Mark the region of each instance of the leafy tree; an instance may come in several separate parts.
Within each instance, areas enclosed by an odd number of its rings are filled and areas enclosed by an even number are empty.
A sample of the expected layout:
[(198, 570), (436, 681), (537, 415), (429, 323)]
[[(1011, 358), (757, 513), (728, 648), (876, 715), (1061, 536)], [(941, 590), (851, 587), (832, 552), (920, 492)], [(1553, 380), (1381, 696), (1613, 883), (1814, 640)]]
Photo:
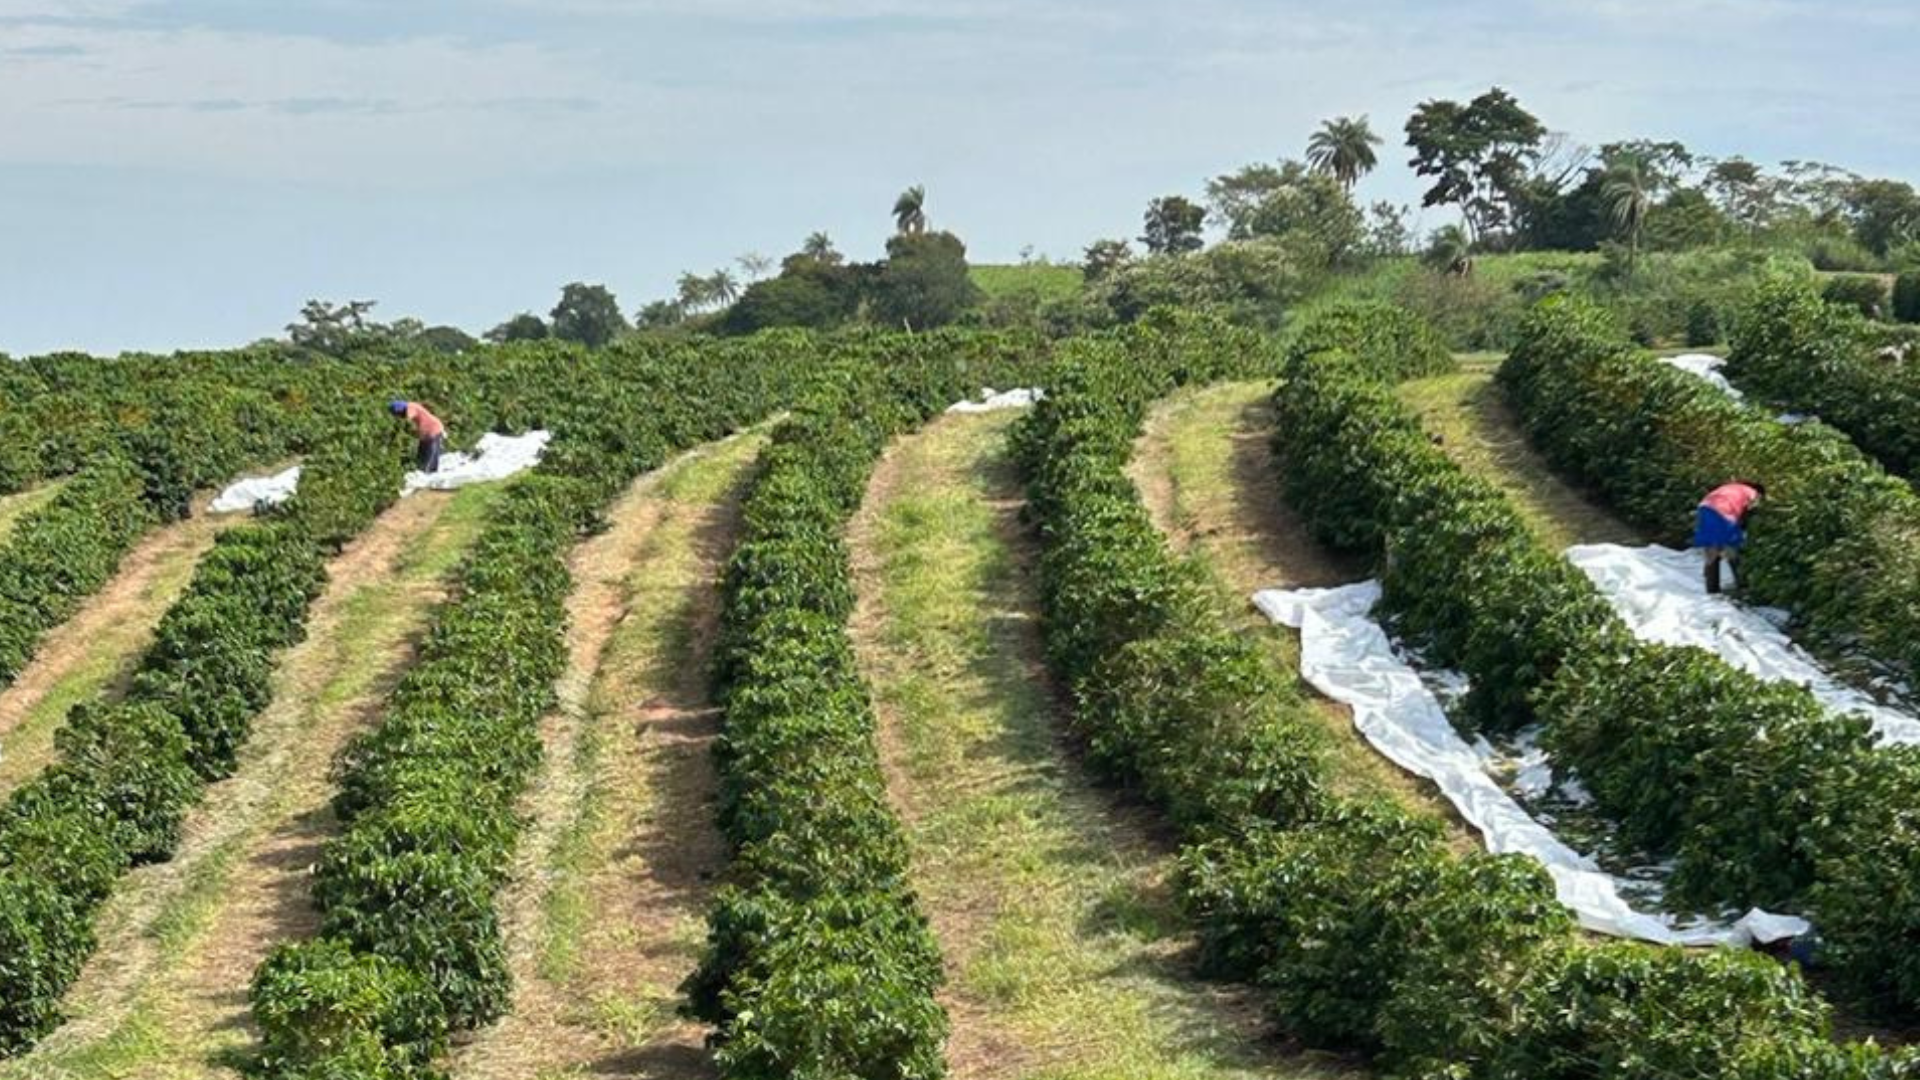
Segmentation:
[(1705, 188), (1719, 209), (1727, 218), (1753, 233), (1767, 224), (1772, 215), (1772, 192), (1760, 167), (1742, 158), (1735, 157), (1714, 163), (1707, 171)]
[(730, 305), (738, 299), (740, 291), (738, 282), (729, 271), (723, 268), (713, 272), (706, 280), (706, 292), (714, 304), (721, 306)]
[(722, 329), (728, 334), (749, 334), (766, 328), (786, 326), (825, 329), (844, 324), (857, 312), (860, 297), (856, 270), (798, 256), (789, 258), (780, 276), (751, 284), (721, 320)]
[(1133, 251), (1125, 240), (1108, 239), (1095, 241), (1085, 249), (1082, 266), (1084, 280), (1089, 283), (1099, 281), (1117, 268), (1133, 260)]
[(497, 343), (503, 343), (521, 341), (544, 340), (549, 336), (549, 329), (545, 321), (533, 313), (523, 312), (486, 332), (485, 336), (487, 340)]
[(565, 285), (560, 299), (550, 314), (552, 336), (562, 340), (578, 342), (591, 347), (604, 346), (629, 329), (614, 294), (603, 285), (576, 282)]
[(899, 234), (887, 242), (888, 260), (879, 268), (872, 287), (871, 306), (873, 319), (880, 324), (918, 330), (949, 324), (980, 301), (981, 293), (970, 277), (964, 244), (950, 232)]
[(1287, 182), (1280, 166), (1257, 163), (1208, 181), (1207, 200), (1214, 221), (1225, 228), (1229, 240), (1251, 238), (1251, 223), (1260, 206)]
[(1140, 240), (1152, 255), (1179, 255), (1198, 250), (1205, 245), (1201, 234), (1205, 219), (1205, 210), (1179, 194), (1153, 199), (1145, 214), (1144, 233)]
[(471, 351), (479, 347), (480, 342), (459, 328), (446, 325), (437, 325), (425, 328), (412, 336), (412, 340), (429, 349), (443, 354), (456, 355)]
[(736, 258), (736, 263), (749, 282), (757, 281), (766, 277), (773, 271), (775, 264), (771, 258), (757, 252), (750, 252)]
[(1653, 209), (1646, 226), (1646, 246), (1649, 250), (1680, 251), (1711, 246), (1724, 242), (1729, 235), (1730, 223), (1702, 189), (1695, 187), (1680, 187)]
[(1383, 141), (1372, 131), (1367, 116), (1339, 118), (1323, 122), (1322, 127), (1310, 138), (1306, 159), (1316, 172), (1333, 176), (1350, 192), (1361, 178), (1377, 166), (1377, 158), (1373, 148)]
[(1620, 152), (1608, 162), (1607, 177), (1602, 192), (1609, 216), (1619, 233), (1626, 240), (1628, 249), (1627, 272), (1632, 273), (1636, 266), (1643, 232), (1654, 205), (1654, 189), (1657, 182), (1647, 161), (1634, 152)]
[(1421, 257), (1422, 263), (1434, 271), (1456, 277), (1465, 277), (1472, 272), (1471, 239), (1463, 228), (1457, 225), (1447, 225), (1436, 230), (1431, 236), (1427, 247)]
[(637, 327), (649, 330), (661, 330), (681, 325), (687, 319), (687, 311), (678, 303), (671, 300), (657, 300), (648, 303), (637, 313), (635, 321)]
[(1885, 258), (1894, 247), (1920, 237), (1920, 196), (1910, 184), (1895, 180), (1859, 180), (1850, 186), (1846, 196), (1847, 211), (1855, 239), (1874, 254)]
[(1545, 127), (1510, 94), (1496, 87), (1465, 105), (1438, 99), (1421, 104), (1406, 125), (1407, 144), (1416, 153), (1410, 164), (1418, 175), (1434, 180), (1423, 198), (1423, 206), (1459, 205), (1473, 240), (1488, 240), (1507, 227), (1513, 217), (1514, 207), (1547, 133)]
[(289, 339), (295, 346), (332, 356), (343, 356), (352, 349), (393, 339), (391, 329), (368, 318), (377, 302), (369, 300), (348, 301), (340, 304), (314, 299), (302, 306), (299, 320), (286, 326)]
[(1367, 209), (1361, 249), (1365, 255), (1375, 258), (1390, 258), (1410, 254), (1413, 243), (1413, 234), (1408, 222), (1409, 208), (1386, 201), (1377, 201)]
[(919, 235), (925, 233), (929, 226), (929, 220), (925, 212), (926, 192), (922, 185), (914, 185), (906, 190), (897, 198), (892, 211), (898, 233), (902, 235)]
[(1344, 186), (1331, 175), (1315, 172), (1300, 162), (1287, 161), (1276, 171), (1262, 200), (1246, 213), (1238, 228), (1238, 239), (1274, 239), (1287, 248), (1301, 269), (1325, 269), (1344, 261), (1363, 241), (1364, 217)]

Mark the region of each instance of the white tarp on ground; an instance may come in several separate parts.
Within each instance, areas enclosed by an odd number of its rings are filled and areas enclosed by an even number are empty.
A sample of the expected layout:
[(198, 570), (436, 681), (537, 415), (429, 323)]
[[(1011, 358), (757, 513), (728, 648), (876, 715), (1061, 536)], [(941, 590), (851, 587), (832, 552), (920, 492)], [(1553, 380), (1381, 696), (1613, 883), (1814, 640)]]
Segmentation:
[(443, 455), (438, 472), (431, 474), (410, 470), (403, 483), (402, 497), (423, 490), (447, 491), (479, 483), (499, 481), (528, 470), (537, 465), (552, 437), (550, 431), (536, 430), (515, 437), (489, 433), (482, 435), (471, 454), (454, 452)]
[(250, 511), (258, 504), (277, 505), (286, 501), (296, 490), (301, 471), (300, 466), (295, 466), (268, 477), (240, 480), (228, 487), (210, 504), (209, 513), (226, 514)]
[[(402, 498), (422, 490), (451, 490), (474, 484), (502, 480), (535, 467), (552, 436), (549, 431), (535, 430), (515, 437), (489, 433), (482, 436), (471, 454), (455, 452), (443, 455), (438, 473), (408, 472), (403, 480)], [(210, 505), (211, 513), (234, 513), (252, 510), (258, 504), (276, 505), (285, 501), (295, 493), (301, 470), (296, 466), (272, 477), (243, 480), (229, 487)]]
[(1862, 692), (1840, 683), (1794, 643), (1765, 612), (1704, 591), (1704, 555), (1696, 551), (1678, 551), (1660, 546), (1632, 548), (1604, 544), (1573, 547), (1566, 556), (1597, 585), (1638, 638), (1669, 644), (1698, 646), (1715, 653), (1735, 667), (1771, 681), (1790, 682), (1804, 687), (1833, 712), (1866, 714), (1885, 743), (1920, 744), (1920, 718), (1881, 705)]
[(1731, 384), (1721, 371), (1726, 362), (1725, 358), (1707, 354), (1687, 354), (1662, 358), (1664, 363), (1704, 379), (1734, 399), (1744, 401), (1744, 394)]
[(1560, 899), (1590, 931), (1666, 944), (1699, 945), (1769, 942), (1805, 934), (1810, 927), (1802, 920), (1756, 910), (1735, 922), (1684, 922), (1670, 915), (1635, 911), (1622, 896), (1623, 882), (1565, 844), (1524, 810), (1487, 772), (1491, 748), (1467, 743), (1448, 721), (1440, 703), (1416, 671), (1397, 655), (1384, 629), (1371, 616), (1381, 592), (1374, 581), (1339, 588), (1260, 592), (1253, 601), (1270, 619), (1301, 631), (1302, 674), (1317, 690), (1351, 707), (1357, 729), (1376, 749), (1403, 769), (1434, 782), (1467, 822), (1482, 834), (1489, 851), (1530, 855), (1547, 869)]
[(1044, 397), (1044, 391), (1038, 388), (1023, 388), (1000, 392), (984, 387), (976, 399), (955, 403), (947, 409), (947, 413), (981, 413), (1005, 409), (1030, 407)]

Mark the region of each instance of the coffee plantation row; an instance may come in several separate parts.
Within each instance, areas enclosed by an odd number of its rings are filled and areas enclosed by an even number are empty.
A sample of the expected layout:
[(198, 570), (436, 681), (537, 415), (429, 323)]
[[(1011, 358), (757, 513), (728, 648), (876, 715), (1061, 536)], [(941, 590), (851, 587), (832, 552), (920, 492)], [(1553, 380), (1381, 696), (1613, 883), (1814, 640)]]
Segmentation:
[(1890, 471), (1909, 478), (1920, 476), (1920, 351), (1920, 338), (1910, 326), (1892, 332), (1862, 317), (1856, 308), (1826, 302), (1810, 285), (1785, 279), (1764, 282), (1736, 325), (1726, 374), (1741, 386), (1781, 409), (1813, 414), (1845, 434)]
[[(1167, 808), (1190, 840), (1181, 887), (1216, 973), (1259, 983), (1286, 1029), (1316, 1044), (1369, 1050), (1395, 1075), (1524, 1078), (1567, 1076), (1880, 1077), (1913, 1067), (1912, 1058), (1831, 1042), (1826, 1010), (1794, 973), (1763, 957), (1726, 950), (1695, 952), (1578, 938), (1539, 866), (1517, 857), (1450, 854), (1435, 824), (1390, 806), (1336, 795), (1301, 700), (1266, 670), (1254, 647), (1229, 632), (1191, 571), (1168, 552), (1123, 469), (1150, 400), (1181, 382), (1272, 367), (1251, 343), (1215, 334), (1083, 349), (1066, 360), (1020, 440), (1045, 549), (1043, 572), (1050, 659), (1074, 691), (1075, 720), (1098, 764)], [(1297, 350), (1280, 391), (1283, 461), (1314, 450), (1288, 484), (1306, 504), (1322, 500), (1326, 525), (1366, 514), (1358, 529), (1329, 529), (1350, 544), (1389, 545), (1407, 575), (1433, 574), (1439, 552), (1453, 556), (1431, 581), (1458, 586), (1473, 557), (1535, 570), (1535, 594), (1573, 593), (1550, 553), (1532, 551), (1494, 495), (1461, 477), (1392, 396), (1386, 378), (1428, 365), (1417, 353), (1355, 355)], [(1503, 656), (1484, 629), (1456, 634), (1449, 646), (1494, 679), (1482, 700), (1525, 703), (1526, 657)], [(1451, 607), (1464, 626), (1531, 614), (1522, 588), (1489, 594), (1483, 613)], [(1397, 587), (1403, 628), (1435, 615), (1404, 579)], [(1417, 348), (1419, 333), (1345, 335), (1362, 351), (1397, 339)], [(1313, 349), (1341, 344), (1339, 331), (1303, 335)], [(1358, 498), (1399, 486), (1399, 499)], [(1443, 535), (1422, 542), (1412, 523)]]
[(887, 441), (982, 385), (1009, 385), (1033, 350), (990, 336), (942, 335), (916, 342), (901, 341), (870, 356), (832, 359), (775, 435), (744, 508), (745, 534), (729, 566), (717, 676), (726, 718), (719, 748), (722, 829), (735, 852), (731, 883), (711, 905), (706, 955), (686, 985), (691, 1013), (716, 1026), (717, 1061), (724, 1076), (740, 1080), (811, 1076), (931, 1078), (943, 1075), (947, 1018), (933, 995), (943, 979), (941, 955), (911, 889), (905, 838), (889, 807), (874, 738), (877, 721), (846, 630), (856, 602), (843, 527), (862, 501), (868, 476)]
[[(1183, 841), (1177, 887), (1211, 975), (1256, 985), (1284, 1030), (1313, 1045), (1366, 1052), (1391, 1076), (1501, 1078), (1623, 1075), (1874, 1079), (1916, 1074), (1920, 1058), (1834, 1040), (1828, 1007), (1791, 968), (1755, 954), (1659, 948), (1583, 937), (1532, 861), (1455, 850), (1438, 819), (1344, 791), (1318, 708), (1227, 615), (1202, 570), (1173, 554), (1125, 470), (1150, 407), (1175, 389), (1231, 379), (1274, 379), (1284, 497), (1329, 547), (1374, 558), (1395, 632), (1474, 682), (1455, 722), (1492, 733), (1540, 722), (1558, 763), (1576, 770), (1624, 841), (1675, 858), (1674, 900), (1703, 907), (1766, 904), (1809, 913), (1849, 994), (1898, 1011), (1920, 1004), (1916, 755), (1874, 746), (1863, 721), (1826, 716), (1803, 690), (1760, 683), (1702, 652), (1637, 643), (1578, 571), (1540, 543), (1497, 490), (1464, 474), (1395, 397), (1394, 382), (1452, 369), (1442, 340), (1398, 308), (1336, 306), (1297, 329), (1287, 345), (1198, 316), (1161, 311), (1128, 329), (1057, 343), (987, 332), (634, 343), (591, 351), (548, 345), (293, 364), (271, 351), (106, 362), (54, 357), (7, 371), (0, 478), (10, 490), (62, 477), (67, 489), (15, 532), (23, 566), (53, 567), (72, 541), (73, 582), (99, 585), (138, 536), (238, 469), (298, 456), (307, 468), (292, 502), (222, 534), (160, 626), (126, 694), (80, 706), (58, 736), (59, 760), (0, 808), (0, 1051), (21, 1052), (60, 1021), (61, 1000), (95, 946), (95, 918), (129, 867), (169, 857), (207, 785), (233, 774), (282, 650), (299, 640), (335, 554), (396, 499), (405, 442), (381, 406), (394, 395), (431, 401), (456, 431), (553, 429), (547, 457), (499, 499), (408, 670), (338, 765), (334, 834), (312, 875), (317, 934), (278, 946), (251, 981), (264, 1077), (432, 1077), (452, 1042), (504, 1015), (514, 997), (500, 907), (565, 654), (568, 553), (631, 481), (676, 453), (785, 410), (743, 506), (744, 533), (728, 564), (713, 680), (721, 709), (719, 824), (731, 851), (684, 1008), (713, 1027), (714, 1060), (730, 1080), (848, 1077), (931, 1080), (945, 1073), (942, 955), (921, 906), (875, 744), (877, 721), (847, 630), (856, 603), (845, 530), (885, 444), (982, 386), (1046, 385), (1049, 396), (1013, 430), (1037, 539), (1047, 661), (1070, 698), (1070, 725), (1096, 770), (1162, 809)], [(1553, 462), (1657, 530), (1726, 473), (1781, 485), (1749, 560), (1756, 590), (1796, 608), (1830, 651), (1864, 651), (1911, 672), (1913, 593), (1911, 493), (1826, 427), (1787, 428), (1624, 346), (1591, 311), (1552, 301), (1533, 315), (1501, 381)], [(1789, 355), (1846, 328), (1781, 292), (1757, 301), (1741, 349)], [(1806, 496), (1839, 477), (1864, 493), (1818, 507)], [(91, 531), (102, 492), (119, 497), (119, 531)]]
[(678, 451), (758, 420), (785, 398), (783, 376), (795, 357), (771, 348), (716, 350), (702, 356), (619, 354), (567, 380), (574, 407), (535, 474), (515, 484), (457, 575), (456, 598), (441, 611), (417, 661), (390, 698), (376, 727), (348, 747), (333, 808), (343, 827), (321, 855), (312, 892), (322, 920), (317, 940), (283, 945), (261, 966), (252, 988), (253, 1012), (262, 1032), (264, 1072), (271, 1076), (401, 1076), (427, 1068), (445, 1048), (447, 1036), (499, 1018), (510, 1002), (511, 985), (496, 902), (522, 822), (515, 805), (541, 757), (536, 723), (554, 703), (554, 685), (565, 665), (563, 606), (571, 584), (565, 559), (570, 546), (632, 479)]

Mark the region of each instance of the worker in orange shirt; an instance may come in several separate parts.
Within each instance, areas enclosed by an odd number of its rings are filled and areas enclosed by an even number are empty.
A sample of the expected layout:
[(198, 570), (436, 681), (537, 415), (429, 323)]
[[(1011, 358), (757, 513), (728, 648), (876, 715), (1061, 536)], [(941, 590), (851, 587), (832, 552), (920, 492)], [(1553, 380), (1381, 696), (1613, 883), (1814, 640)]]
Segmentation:
[(417, 466), (420, 471), (430, 474), (438, 472), (441, 454), (444, 448), (445, 430), (443, 422), (419, 403), (400, 400), (390, 401), (390, 413), (397, 418), (404, 418), (412, 427), (418, 443), (417, 454)]

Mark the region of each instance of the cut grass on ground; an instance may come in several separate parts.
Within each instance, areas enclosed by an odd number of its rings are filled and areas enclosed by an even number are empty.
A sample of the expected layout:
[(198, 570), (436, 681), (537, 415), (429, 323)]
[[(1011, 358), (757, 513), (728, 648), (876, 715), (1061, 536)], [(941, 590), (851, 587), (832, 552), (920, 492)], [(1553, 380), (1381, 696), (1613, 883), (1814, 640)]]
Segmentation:
[(720, 719), (708, 700), (708, 657), (717, 627), (720, 573), (738, 532), (738, 499), (767, 436), (759, 430), (689, 453), (638, 483), (608, 515), (614, 526), (575, 553), (569, 629), (570, 665), (560, 687), (561, 709), (545, 726), (548, 757), (527, 809), (534, 822), (516, 865), (516, 880), (503, 905), (516, 985), (512, 1013), (452, 1055), (450, 1073), (461, 1080), (522, 1080), (582, 1076), (676, 1078), (712, 1076), (702, 1027), (677, 1019), (678, 983), (695, 965), (703, 940), (706, 893), (726, 855), (715, 821), (716, 782), (709, 753)]
[(10, 686), (0, 689), (0, 797), (42, 771), (54, 754), (54, 735), (73, 706), (121, 689), (150, 642), (161, 616), (186, 589), (201, 556), (209, 550), (219, 532), (243, 518), (214, 518), (200, 511), (187, 520), (164, 526), (145, 537), (123, 558), (114, 576), (64, 623), (47, 634), (30, 662)]
[(307, 638), (280, 658), (273, 702), (257, 721), (234, 778), (215, 785), (187, 821), (183, 844), (173, 860), (132, 873), (100, 917), (102, 945), (67, 1001), (73, 1020), (25, 1057), (0, 1066), (0, 1077), (238, 1077), (253, 1040), (245, 995), (255, 967), (272, 944), (313, 932), (315, 918), (308, 901), (308, 871), (333, 828), (329, 766), (342, 744), (375, 718), (379, 703), (405, 666), (444, 589), (444, 579), (480, 532), (504, 487), (486, 484), (451, 495), (417, 495), (390, 510), (329, 567), (329, 586), (314, 608)]
[(1296, 631), (1275, 625), (1252, 605), (1251, 596), (1260, 589), (1319, 587), (1344, 584), (1364, 578), (1370, 572), (1363, 562), (1331, 555), (1319, 545), (1281, 497), (1277, 464), (1272, 453), (1271, 383), (1239, 382), (1178, 391), (1155, 408), (1137, 445), (1131, 471), (1154, 518), (1178, 549), (1196, 558), (1220, 591), (1221, 605), (1238, 627), (1258, 640), (1289, 683), (1308, 701), (1330, 734), (1336, 787), (1348, 793), (1382, 795), (1449, 822), (1455, 844), (1466, 847), (1479, 843), (1433, 786), (1404, 772), (1374, 751), (1354, 730), (1350, 709), (1323, 698), (1299, 681), (1299, 637)]
[(955, 1024), (948, 1055), (955, 1080), (989, 1077), (1114, 1078), (1302, 1077), (1340, 1075), (1339, 1062), (1293, 1054), (1268, 1041), (1256, 1001), (1192, 979), (1179, 918), (1168, 896), (1169, 851), (1146, 816), (1093, 789), (1071, 762), (1041, 661), (1030, 540), (1018, 529), (1019, 489), (1005, 446), (1010, 414), (946, 418), (895, 445), (879, 469), (852, 534), (861, 603), (854, 636), (881, 715), (881, 743), (892, 794), (907, 822), (916, 884), (946, 956), (949, 984), (942, 996)]
[(1544, 542), (1558, 551), (1577, 544), (1608, 543), (1635, 545), (1646, 543), (1643, 537), (1554, 475), (1543, 459), (1533, 450), (1493, 380), (1493, 365), (1477, 361), (1461, 372), (1404, 383), (1400, 393), (1458, 465), (1502, 489)]
[(27, 490), (0, 497), (0, 544), (4, 544), (18, 522), (23, 518), (51, 502), (64, 485), (64, 481), (51, 481)]

